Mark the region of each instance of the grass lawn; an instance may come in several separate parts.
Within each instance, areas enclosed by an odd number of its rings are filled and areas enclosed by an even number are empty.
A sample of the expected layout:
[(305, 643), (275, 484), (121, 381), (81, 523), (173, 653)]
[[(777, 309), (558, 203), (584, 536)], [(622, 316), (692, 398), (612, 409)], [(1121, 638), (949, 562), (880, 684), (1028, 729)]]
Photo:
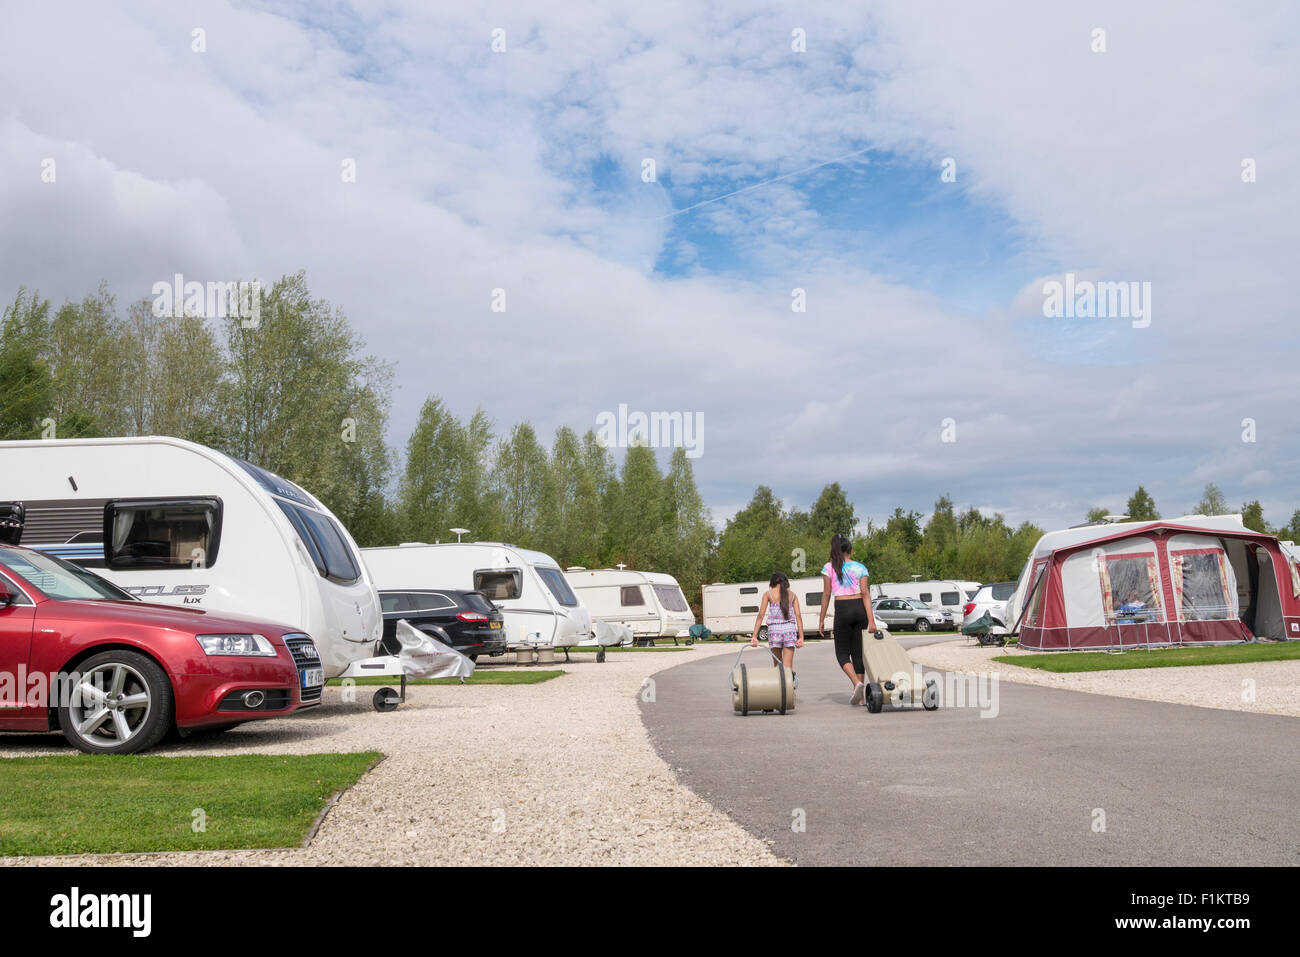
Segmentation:
[(1266, 643), (1242, 645), (1174, 648), (1147, 651), (1143, 649), (1130, 650), (1118, 655), (1099, 652), (1059, 652), (1029, 655), (995, 657), (995, 661), (1058, 673), (1245, 663), (1300, 659), (1300, 643)]
[[(284, 847), (298, 846), (333, 793), (354, 783), (381, 755), (377, 752), (291, 756), (271, 755), (156, 756), (148, 755), (67, 755), (0, 759), (0, 793), (5, 796), (0, 819), (0, 854), (29, 856), (57, 854)], [(204, 829), (196, 831), (193, 824), (201, 819)]]
[[(563, 670), (539, 670), (531, 668), (526, 671), (477, 671), (463, 682), (468, 685), (524, 685), (540, 683), (566, 674)], [(384, 676), (372, 675), (353, 679), (356, 686), (396, 686), (400, 684), (400, 676)], [(407, 682), (408, 686), (417, 685), (461, 685), (461, 678), (409, 678)], [(334, 678), (327, 683), (333, 687), (342, 685), (344, 679)]]

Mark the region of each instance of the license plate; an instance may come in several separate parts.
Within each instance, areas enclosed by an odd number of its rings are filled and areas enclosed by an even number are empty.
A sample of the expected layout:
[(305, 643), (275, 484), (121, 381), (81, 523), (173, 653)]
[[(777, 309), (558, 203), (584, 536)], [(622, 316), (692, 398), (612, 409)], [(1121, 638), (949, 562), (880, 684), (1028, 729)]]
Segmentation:
[(305, 669), (301, 672), (302, 688), (313, 688), (323, 685), (323, 669), (319, 668)]
[(492, 621), (488, 624), (490, 629), (499, 629), (502, 627), (502, 623), (498, 621)]

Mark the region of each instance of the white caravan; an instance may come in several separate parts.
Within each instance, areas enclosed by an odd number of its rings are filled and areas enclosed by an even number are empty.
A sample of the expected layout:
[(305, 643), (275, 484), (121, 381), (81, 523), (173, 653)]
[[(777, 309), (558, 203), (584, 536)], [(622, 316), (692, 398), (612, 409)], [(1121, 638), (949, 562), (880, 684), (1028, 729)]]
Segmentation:
[[(751, 635), (760, 605), (762, 593), (768, 589), (767, 581), (732, 583), (714, 583), (703, 587), (703, 606), (704, 624), (711, 632), (721, 635)], [(816, 638), (824, 581), (821, 575), (790, 580), (791, 594), (799, 599), (805, 638)], [(830, 598), (824, 632), (830, 636), (834, 615), (834, 599)], [(766, 626), (760, 626), (760, 637), (765, 636)], [(881, 628), (887, 627), (884, 622), (877, 620)]]
[(382, 635), (382, 611), (354, 540), (324, 505), (297, 485), (263, 469), (198, 444), (167, 437), (0, 441), (0, 504), (21, 503), (23, 512), (21, 543), (90, 568), (141, 599), (255, 617), (299, 628), (311, 636), (320, 652), (326, 678), (337, 676), (353, 661), (375, 655)]
[(671, 575), (627, 569), (588, 569), (570, 566), (563, 574), (594, 620), (626, 625), (632, 629), (634, 640), (670, 637), (675, 639), (689, 637), (689, 630), (696, 620), (677, 581)]
[(599, 640), (593, 633), (591, 615), (571, 589), (558, 563), (547, 554), (497, 542), (435, 544), (407, 543), (397, 546), (362, 549), (362, 555), (379, 590), (446, 588), (480, 591), (504, 612), (503, 628), (509, 648), (533, 644), (567, 648), (617, 642), (616, 632), (605, 630)]
[(941, 608), (952, 612), (954, 620), (959, 628), (964, 616), (964, 607), (981, 587), (980, 583), (954, 580), (931, 580), (873, 584), (870, 589), (873, 598), (902, 598), (920, 601), (936, 608)]

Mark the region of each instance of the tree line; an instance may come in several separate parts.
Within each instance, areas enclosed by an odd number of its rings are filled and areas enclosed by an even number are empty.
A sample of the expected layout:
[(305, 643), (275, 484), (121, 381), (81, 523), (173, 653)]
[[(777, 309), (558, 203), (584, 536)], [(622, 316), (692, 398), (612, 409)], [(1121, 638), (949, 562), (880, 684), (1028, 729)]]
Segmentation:
[[(691, 459), (677, 447), (663, 468), (654, 449), (633, 441), (619, 464), (594, 431), (562, 427), (545, 443), (528, 422), (500, 428), (481, 407), (462, 420), (439, 395), (428, 396), (401, 453), (386, 441), (394, 365), (371, 355), (343, 312), (311, 294), (300, 272), (255, 290), (259, 307), (251, 321), (246, 310), (158, 309), (158, 300), (140, 299), (120, 310), (108, 287), (57, 308), (37, 293), (21, 288), (0, 317), (0, 439), (159, 434), (195, 441), (260, 465), (303, 485), (335, 512), (362, 546), (452, 539), (452, 528), (469, 529), (467, 540), (497, 540), (550, 553), (563, 565), (605, 567), (618, 564), (675, 575), (696, 610), (703, 582), (767, 579), (777, 570), (794, 577), (819, 574), (833, 533), (849, 535), (876, 582), (945, 578), (986, 582), (1014, 579), (1042, 530), (1028, 521), (1012, 529), (1002, 515), (957, 509), (945, 494), (928, 516), (898, 507), (883, 523), (861, 522), (839, 483), (828, 483), (810, 506), (786, 505), (765, 485), (717, 532), (697, 487)], [(1256, 500), (1242, 506), (1247, 526), (1300, 540), (1300, 509), (1281, 529), (1270, 529)], [(1134, 519), (1158, 518), (1154, 501), (1140, 486), (1124, 512)], [(1228, 510), (1222, 491), (1210, 484), (1195, 511), (1213, 515)], [(1086, 519), (1109, 514), (1099, 506)]]
[[(1210, 482), (1205, 485), (1200, 501), (1179, 513), (1193, 515), (1217, 515), (1237, 513), (1241, 514), (1243, 524), (1248, 528), (1262, 533), (1275, 534), (1282, 540), (1300, 541), (1300, 509), (1294, 510), (1288, 522), (1282, 525), (1272, 525), (1265, 518), (1262, 506), (1258, 499), (1245, 501), (1237, 508), (1231, 507), (1225, 494), (1216, 483)], [(1154, 521), (1162, 517), (1153, 498), (1140, 484), (1133, 495), (1127, 500), (1122, 514), (1131, 521)], [(1112, 513), (1105, 507), (1100, 506), (1089, 509), (1085, 521), (1100, 521)]]

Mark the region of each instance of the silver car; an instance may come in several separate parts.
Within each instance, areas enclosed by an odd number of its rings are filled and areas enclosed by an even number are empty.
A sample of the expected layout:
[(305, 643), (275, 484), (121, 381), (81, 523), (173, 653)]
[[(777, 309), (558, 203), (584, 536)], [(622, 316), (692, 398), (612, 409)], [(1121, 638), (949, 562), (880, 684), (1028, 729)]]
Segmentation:
[(1006, 636), (1015, 623), (1006, 621), (1006, 610), (1007, 602), (1015, 592), (1017, 581), (984, 584), (964, 607), (963, 627), (971, 625), (986, 613), (990, 614), (992, 621), (991, 636)]
[(945, 609), (933, 607), (919, 600), (887, 597), (878, 599), (873, 602), (873, 609), (877, 618), (887, 624), (892, 630), (897, 628), (927, 632), (931, 630), (954, 629), (955, 625), (952, 613)]

